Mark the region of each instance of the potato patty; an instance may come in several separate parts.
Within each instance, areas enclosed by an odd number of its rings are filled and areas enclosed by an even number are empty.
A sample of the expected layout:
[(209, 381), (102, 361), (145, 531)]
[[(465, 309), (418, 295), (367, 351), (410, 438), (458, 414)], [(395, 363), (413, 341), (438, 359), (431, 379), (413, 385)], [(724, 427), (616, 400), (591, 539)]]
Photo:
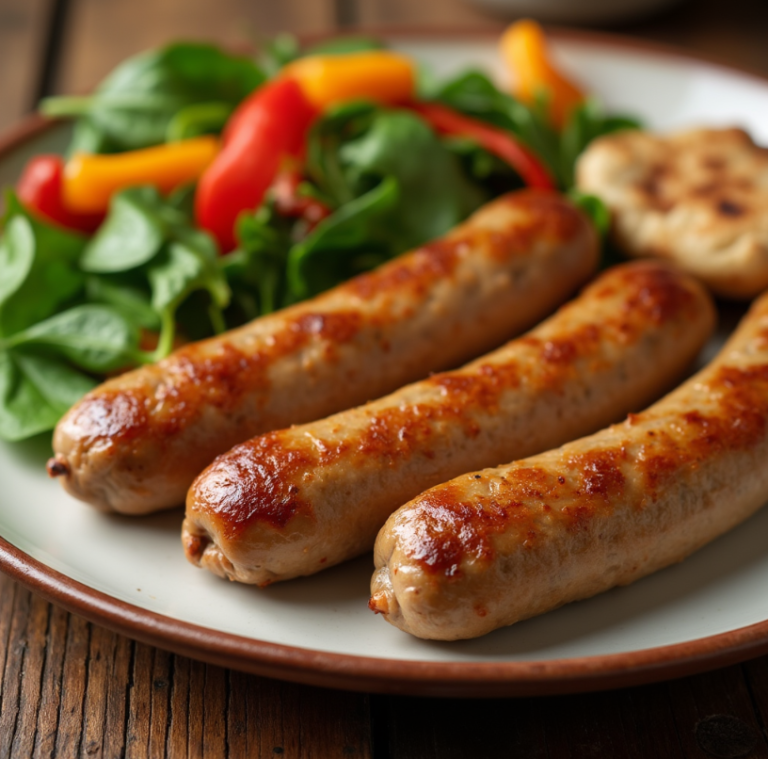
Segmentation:
[(616, 243), (629, 255), (635, 257), (653, 256), (672, 259), (702, 280), (719, 296), (750, 299), (768, 287), (768, 150), (757, 146), (743, 129), (720, 129), (701, 129), (668, 136), (659, 136), (633, 130), (603, 137), (595, 141), (580, 158), (577, 168), (577, 185), (582, 191), (599, 196), (612, 211), (612, 230)]

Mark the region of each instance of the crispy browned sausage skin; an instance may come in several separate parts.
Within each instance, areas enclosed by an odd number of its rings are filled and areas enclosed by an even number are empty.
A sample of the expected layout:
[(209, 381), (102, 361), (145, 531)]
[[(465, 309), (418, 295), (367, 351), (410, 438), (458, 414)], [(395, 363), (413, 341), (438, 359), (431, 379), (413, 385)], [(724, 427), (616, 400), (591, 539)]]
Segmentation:
[(748, 517), (768, 499), (768, 297), (761, 297), (713, 363), (648, 410), (596, 434), (535, 457), (460, 477), (426, 492), (394, 513), (377, 537), (370, 607), (396, 626), (419, 637), (448, 640), (473, 637), (619, 585), (624, 585), (680, 560)]
[(219, 457), (195, 482), (189, 493), (182, 539), (190, 561), (230, 579), (262, 585), (318, 571), (370, 549), (379, 528), (397, 507), (425, 489), (464, 472), (535, 453), (596, 430), (651, 402), (678, 380), (711, 334), (715, 312), (706, 291), (693, 279), (665, 263), (645, 262), (619, 266), (601, 276), (577, 298), (529, 334), (459, 370), (433, 376), (379, 400), (325, 419), (258, 437)]
[(54, 437), (55, 460), (50, 469), (73, 495), (101, 509), (139, 515), (181, 503), (195, 475), (218, 454), (256, 434), (321, 417), (372, 399), (436, 370), (452, 366), (493, 347), (547, 315), (591, 275), (596, 266), (597, 244), (592, 226), (580, 211), (557, 194), (523, 190), (493, 201), (445, 237), (305, 303), (261, 319), (221, 337), (186, 346), (162, 362), (110, 380), (86, 396), (59, 422)]

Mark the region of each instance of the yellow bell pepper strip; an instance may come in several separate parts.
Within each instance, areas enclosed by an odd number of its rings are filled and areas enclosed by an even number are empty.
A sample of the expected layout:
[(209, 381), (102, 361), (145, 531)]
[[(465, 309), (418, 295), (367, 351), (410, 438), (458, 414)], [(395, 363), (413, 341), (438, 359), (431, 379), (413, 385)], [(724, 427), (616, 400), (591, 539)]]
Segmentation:
[(554, 125), (558, 128), (562, 128), (573, 108), (585, 99), (584, 93), (572, 82), (556, 69), (548, 57), (545, 35), (541, 27), (534, 21), (525, 19), (510, 25), (502, 35), (500, 42), (501, 53), (516, 82), (513, 94), (524, 103), (533, 103), (539, 94), (544, 93), (549, 99), (549, 114)]
[(296, 81), (311, 104), (319, 110), (323, 110), (332, 105), (359, 98), (367, 98), (386, 105), (407, 103), (413, 100), (415, 89), (415, 71), (413, 63), (408, 57), (391, 51), (377, 50), (334, 55), (320, 55), (301, 58), (287, 65), (280, 74)]
[(62, 187), (63, 203), (70, 211), (78, 213), (95, 213), (107, 211), (112, 194), (128, 187), (143, 184), (153, 184), (160, 192), (167, 193), (181, 185), (196, 180), (219, 153), (219, 140), (212, 136), (202, 136), (149, 148), (116, 154), (93, 154), (77, 153), (65, 165)]

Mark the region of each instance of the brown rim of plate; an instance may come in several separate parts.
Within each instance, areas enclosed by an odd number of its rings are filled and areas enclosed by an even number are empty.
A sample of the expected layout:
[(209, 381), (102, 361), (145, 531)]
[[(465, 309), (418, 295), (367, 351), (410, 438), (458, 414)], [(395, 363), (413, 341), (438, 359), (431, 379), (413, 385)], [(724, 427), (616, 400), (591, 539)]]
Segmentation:
[[(124, 602), (89, 587), (45, 565), (0, 537), (0, 570), (48, 600), (88, 620), (139, 641), (223, 667), (311, 685), (369, 692), (446, 697), (488, 697), (552, 695), (627, 687), (684, 676), (737, 663), (768, 652), (768, 620), (728, 632), (677, 644), (623, 653), (565, 659), (513, 662), (434, 662), (386, 659), (324, 652), (243, 637), (170, 618)], [(596, 32), (547, 27), (552, 38), (602, 46), (636, 50), (654, 55), (724, 68), (768, 84), (768, 76), (662, 44)], [(343, 35), (363, 33), (395, 38), (462, 39), (490, 39), (498, 33), (492, 30), (463, 31), (388, 27), (384, 28), (344, 30)], [(0, 159), (51, 127), (53, 122), (32, 114), (0, 138)]]

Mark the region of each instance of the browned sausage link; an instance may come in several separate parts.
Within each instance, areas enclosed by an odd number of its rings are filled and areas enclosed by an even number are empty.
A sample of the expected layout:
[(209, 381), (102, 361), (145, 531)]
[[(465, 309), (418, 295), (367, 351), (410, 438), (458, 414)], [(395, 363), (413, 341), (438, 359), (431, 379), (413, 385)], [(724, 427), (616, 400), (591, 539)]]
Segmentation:
[(465, 475), (424, 493), (394, 513), (377, 537), (371, 607), (393, 624), (419, 637), (448, 640), (472, 637), (635, 580), (682, 559), (748, 517), (768, 499), (768, 297), (756, 303), (716, 360), (708, 367), (651, 408), (601, 432), (546, 453), (502, 467)]
[(180, 504), (193, 478), (218, 454), (255, 434), (321, 417), (381, 395), (434, 370), (449, 367), (480, 353), (527, 328), (555, 308), (595, 270), (597, 254), (595, 236), (589, 221), (570, 203), (554, 193), (522, 191), (492, 202), (447, 236), (307, 302), (261, 319), (218, 338), (183, 347), (166, 360), (109, 381), (85, 397), (60, 422), (53, 437), (57, 464), (51, 471), (63, 473), (62, 480), (68, 492), (98, 507), (135, 515)]
[(595, 430), (645, 406), (678, 381), (712, 331), (715, 311), (706, 292), (695, 280), (665, 263), (626, 264), (604, 274), (574, 301), (527, 335), (463, 368), (409, 386), (385, 398), (317, 422), (275, 432), (254, 439), (219, 457), (196, 481), (189, 493), (183, 539), (189, 560), (229, 579), (262, 585), (318, 571), (370, 549), (379, 528), (397, 507), (427, 488), (464, 472), (535, 453)]

